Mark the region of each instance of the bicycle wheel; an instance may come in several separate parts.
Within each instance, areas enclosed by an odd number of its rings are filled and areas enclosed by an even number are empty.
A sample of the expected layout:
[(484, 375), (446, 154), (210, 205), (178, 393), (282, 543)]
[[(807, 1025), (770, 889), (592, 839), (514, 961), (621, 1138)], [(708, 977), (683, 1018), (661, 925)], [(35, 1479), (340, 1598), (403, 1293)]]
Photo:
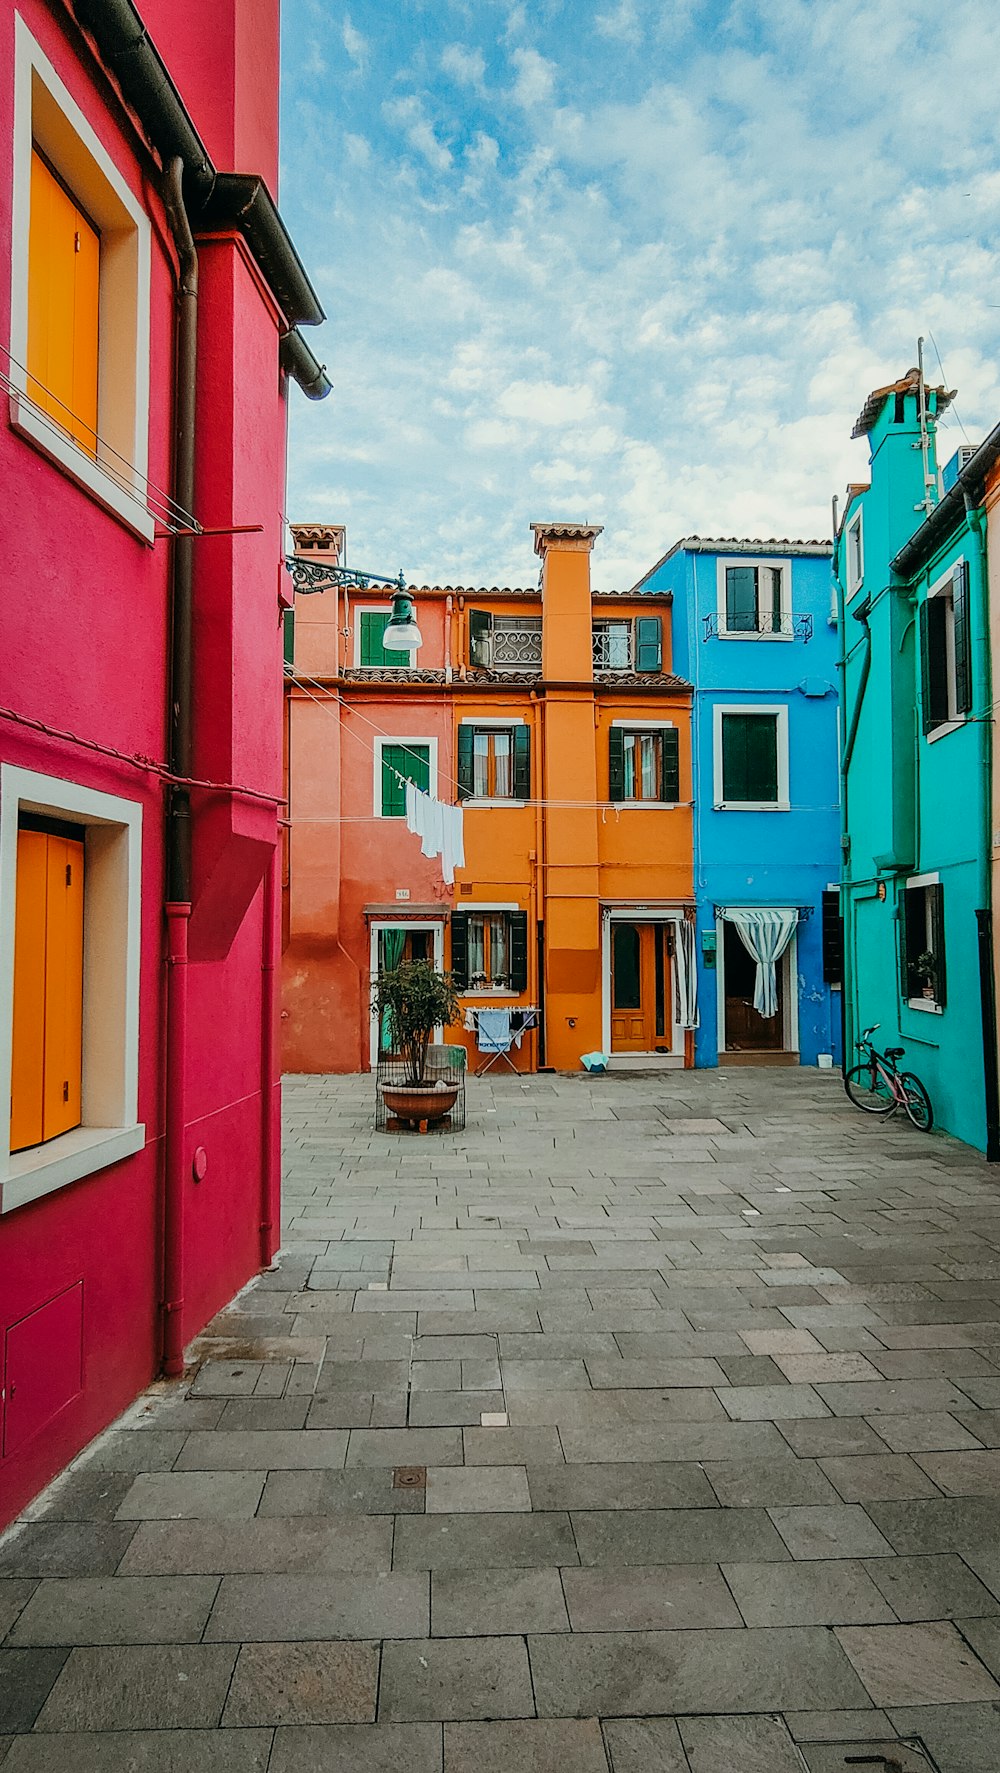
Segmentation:
[(898, 1080), (903, 1092), (903, 1104), (911, 1122), (918, 1130), (929, 1132), (933, 1125), (933, 1110), (927, 1091), (919, 1079), (913, 1073), (900, 1073)]
[(847, 1072), (844, 1081), (846, 1093), (853, 1104), (865, 1112), (880, 1115), (890, 1115), (897, 1105), (896, 1099), (880, 1071), (870, 1063), (866, 1062), (857, 1065)]

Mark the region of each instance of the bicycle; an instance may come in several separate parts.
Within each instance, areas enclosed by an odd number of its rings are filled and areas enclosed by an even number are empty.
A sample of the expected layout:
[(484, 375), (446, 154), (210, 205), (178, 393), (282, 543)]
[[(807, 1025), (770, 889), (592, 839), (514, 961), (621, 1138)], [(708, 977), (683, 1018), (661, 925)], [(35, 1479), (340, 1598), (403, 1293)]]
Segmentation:
[(897, 1062), (904, 1056), (905, 1048), (887, 1048), (884, 1054), (879, 1054), (870, 1038), (880, 1025), (876, 1023), (864, 1031), (856, 1046), (866, 1056), (845, 1074), (844, 1081), (846, 1093), (853, 1104), (863, 1111), (888, 1118), (902, 1105), (915, 1128), (928, 1133), (933, 1125), (933, 1111), (930, 1099), (922, 1082), (911, 1072), (899, 1072)]

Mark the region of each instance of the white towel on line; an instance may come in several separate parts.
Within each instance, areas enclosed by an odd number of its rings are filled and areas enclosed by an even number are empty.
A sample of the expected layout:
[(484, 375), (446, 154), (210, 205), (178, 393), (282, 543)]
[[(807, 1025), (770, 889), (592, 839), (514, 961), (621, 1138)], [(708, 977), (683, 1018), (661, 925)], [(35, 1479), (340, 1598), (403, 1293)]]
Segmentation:
[(455, 869), (465, 865), (464, 837), (464, 807), (444, 804), (415, 787), (409, 780), (406, 784), (406, 823), (409, 830), (420, 837), (422, 854), (429, 858), (441, 856), (443, 878), (446, 884), (454, 884)]

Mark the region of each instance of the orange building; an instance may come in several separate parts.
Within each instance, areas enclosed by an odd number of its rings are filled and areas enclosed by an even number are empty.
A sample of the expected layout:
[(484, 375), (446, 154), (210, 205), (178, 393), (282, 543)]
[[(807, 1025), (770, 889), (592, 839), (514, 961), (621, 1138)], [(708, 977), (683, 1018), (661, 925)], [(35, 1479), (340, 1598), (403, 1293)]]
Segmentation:
[[(426, 957), (452, 970), (460, 983), (464, 1022), (448, 1032), (477, 1058), (477, 1012), (508, 1008), (523, 1031), (510, 1056), (518, 1069), (577, 1070), (585, 1052), (608, 1051), (613, 1067), (667, 1068), (691, 1063), (694, 995), (690, 686), (670, 673), (670, 596), (594, 592), (589, 564), (599, 525), (533, 524), (541, 583), (529, 588), (412, 588), (423, 641), (418, 657), (382, 649), (389, 595), (331, 581), (320, 595), (296, 598), (287, 690), (288, 841), (285, 883), (284, 1064), (292, 1072), (358, 1071), (372, 1066), (380, 1039), (369, 1000), (375, 972), (404, 958)], [(464, 803), (465, 865), (446, 886), (440, 858), (427, 859), (406, 825), (404, 777), (442, 801)], [(294, 526), (296, 553), (320, 567), (338, 567), (345, 533), (336, 526)]]

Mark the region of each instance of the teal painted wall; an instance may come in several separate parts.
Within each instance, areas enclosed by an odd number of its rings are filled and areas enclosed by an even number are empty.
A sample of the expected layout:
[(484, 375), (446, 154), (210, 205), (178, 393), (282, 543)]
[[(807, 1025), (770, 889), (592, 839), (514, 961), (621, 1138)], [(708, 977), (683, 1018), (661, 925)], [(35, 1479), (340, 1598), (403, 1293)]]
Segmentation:
[[(916, 395), (908, 393), (899, 405), (890, 394), (871, 432), (871, 486), (856, 490), (844, 514), (835, 566), (842, 606), (842, 742), (847, 744), (862, 688), (870, 634), (870, 664), (844, 784), (845, 853), (842, 878), (845, 922), (845, 975), (848, 1063), (861, 1029), (880, 1022), (875, 1044), (905, 1046), (904, 1066), (917, 1072), (930, 1092), (938, 1125), (982, 1150), (986, 1143), (984, 1071), (976, 911), (989, 905), (987, 720), (990, 698), (985, 595), (976, 525), (960, 513), (924, 569), (911, 580), (898, 582), (889, 563), (925, 520), (922, 458)], [(968, 563), (973, 708), (963, 717), (928, 736), (922, 722), (920, 607), (933, 587), (963, 561)], [(905, 886), (929, 874), (943, 887), (947, 1001), (941, 1010), (919, 1007), (906, 994), (900, 927)], [(858, 511), (862, 512), (864, 573), (860, 587), (847, 597), (847, 531)], [(935, 423), (931, 416), (931, 470), (937, 474)]]

